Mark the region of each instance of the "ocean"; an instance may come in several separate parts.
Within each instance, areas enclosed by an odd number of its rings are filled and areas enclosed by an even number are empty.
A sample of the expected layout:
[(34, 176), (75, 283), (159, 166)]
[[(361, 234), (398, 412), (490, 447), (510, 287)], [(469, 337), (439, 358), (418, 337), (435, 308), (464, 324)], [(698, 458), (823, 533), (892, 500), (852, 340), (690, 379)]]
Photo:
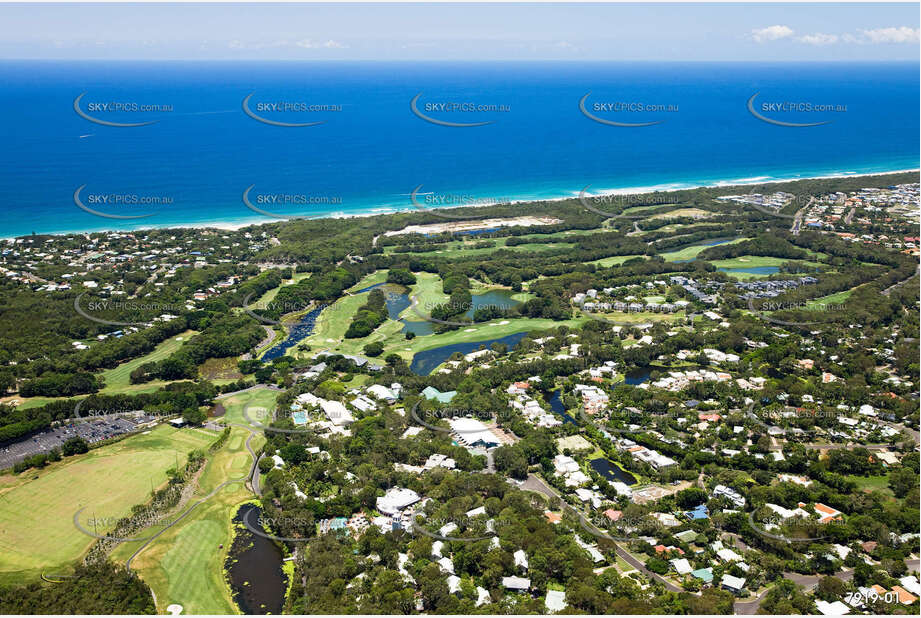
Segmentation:
[[(591, 194), (620, 190), (649, 190), (919, 168), (919, 63), (522, 63), (78, 62), (0, 61), (0, 133), (3, 145), (0, 155), (0, 236), (217, 223), (270, 222), (289, 216), (338, 216), (412, 209), (412, 193), (420, 207), (573, 196), (589, 184)], [(112, 126), (94, 121), (142, 126)]]

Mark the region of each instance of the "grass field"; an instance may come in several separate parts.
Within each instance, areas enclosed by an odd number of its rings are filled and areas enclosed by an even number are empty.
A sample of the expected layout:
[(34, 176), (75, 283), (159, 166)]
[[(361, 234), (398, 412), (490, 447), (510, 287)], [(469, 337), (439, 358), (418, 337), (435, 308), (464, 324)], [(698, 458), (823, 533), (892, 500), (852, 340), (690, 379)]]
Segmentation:
[(154, 391), (166, 382), (130, 385), (130, 373), (143, 364), (163, 360), (179, 349), (184, 342), (197, 333), (192, 329), (162, 342), (152, 351), (146, 355), (120, 364), (114, 368), (102, 372), (106, 385), (102, 392), (107, 394), (127, 390), (138, 392), (133, 386), (140, 386), (144, 387), (153, 386)]
[[(808, 266), (815, 267), (821, 267), (822, 265), (818, 263), (801, 260), (793, 260), (782, 258), (746, 255), (731, 259), (710, 261), (717, 269), (747, 269), (765, 267), (778, 267), (782, 264), (789, 262), (794, 262)], [(726, 274), (739, 279), (748, 279), (769, 276), (768, 274), (764, 274), (744, 272), (729, 272)]]
[(639, 257), (645, 257), (638, 255), (628, 255), (626, 256), (613, 256), (588, 262), (586, 263), (598, 265), (596, 266), (607, 268), (615, 265), (619, 265), (628, 260)]
[(808, 301), (806, 304), (807, 308), (813, 309), (821, 305), (836, 305), (843, 304), (857, 288), (856, 287), (851, 289), (840, 292)]
[[(691, 245), (675, 251), (660, 253), (661, 257), (667, 261), (694, 260), (698, 254), (713, 245), (706, 245), (707, 240), (702, 240), (697, 244)], [(741, 237), (732, 240), (727, 243), (723, 243), (719, 246), (730, 244), (734, 244), (749, 239)]]
[[(545, 243), (529, 243), (511, 246), (506, 246), (506, 238), (451, 241), (440, 245), (436, 251), (423, 253), (417, 255), (437, 255), (441, 257), (451, 258), (461, 256), (482, 255), (491, 253), (501, 249), (519, 252), (538, 252), (564, 248), (573, 248), (575, 243), (565, 241), (563, 236), (559, 236), (561, 242)], [(475, 248), (475, 244), (479, 242), (493, 242), (496, 246), (483, 248)], [(395, 253), (395, 246), (387, 246), (384, 251), (387, 255)], [(556, 235), (535, 235), (534, 238), (545, 238), (556, 237)]]
[[(185, 614), (239, 614), (232, 600), (232, 594), (224, 578), (224, 564), (233, 539), (232, 519), (238, 507), (254, 497), (242, 481), (248, 474), (253, 460), (245, 446), (251, 432), (241, 427), (232, 427), (230, 436), (224, 446), (209, 458), (199, 477), (194, 502), (208, 495), (226, 481), (241, 480), (230, 484), (196, 508), (185, 518), (148, 544), (130, 565), (154, 591), (161, 614), (169, 604), (177, 603), (183, 606)], [(258, 415), (257, 408), (273, 409), (279, 392), (267, 389), (255, 389), (220, 399), (226, 410), (223, 420), (227, 423), (247, 423), (242, 414), (244, 406), (250, 405), (249, 414), (255, 420), (264, 421), (266, 417)], [(118, 562), (123, 563), (144, 544), (142, 542), (123, 543), (111, 556)], [(258, 453), (266, 438), (258, 431), (251, 441), (251, 448)], [(153, 528), (137, 536), (146, 536), (161, 529)]]
[(866, 477), (860, 476), (847, 476), (846, 478), (856, 483), (859, 491), (880, 491), (891, 497), (895, 497), (888, 484), (889, 476), (887, 475)]
[(252, 309), (263, 308), (274, 299), (281, 287), (293, 284), (309, 277), (312, 273), (306, 272), (304, 273), (293, 273), (293, 279), (283, 280), (281, 286), (269, 290), (263, 294), (260, 298), (253, 301), (249, 306)]
[(42, 470), (29, 470), (19, 476), (0, 476), (0, 581), (37, 579), (42, 571), (53, 572), (57, 569), (65, 569), (91, 546), (95, 540), (75, 529), (72, 517), (80, 507), (87, 507), (80, 518), (85, 523), (90, 517), (102, 522), (97, 529), (100, 534), (112, 526), (103, 525), (128, 515), (132, 506), (146, 502), (152, 490), (166, 483), (166, 470), (184, 462), (188, 452), (211, 443), (217, 436), (200, 430), (177, 429), (162, 424), (147, 434), (136, 435), (78, 456), (67, 458)]

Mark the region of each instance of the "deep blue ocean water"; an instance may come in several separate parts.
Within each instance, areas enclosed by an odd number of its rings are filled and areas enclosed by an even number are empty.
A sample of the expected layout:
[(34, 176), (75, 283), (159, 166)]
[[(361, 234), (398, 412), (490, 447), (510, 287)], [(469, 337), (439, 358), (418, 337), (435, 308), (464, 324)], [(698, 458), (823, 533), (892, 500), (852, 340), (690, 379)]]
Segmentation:
[[(1, 236), (214, 222), (274, 221), (245, 207), (242, 192), (251, 185), (250, 202), (273, 214), (316, 215), (380, 212), (411, 208), (409, 194), (420, 185), (419, 202), (429, 193), (464, 200), (552, 198), (575, 195), (588, 183), (592, 193), (625, 188), (665, 188), (918, 168), (919, 67), (917, 63), (870, 64), (454, 63), (269, 63), (39, 62), (1, 61), (0, 66), (0, 138)], [(757, 110), (766, 102), (804, 102), (846, 106), (846, 112), (763, 111), (764, 115), (790, 122), (832, 121), (822, 126), (792, 128), (762, 122), (747, 111), (746, 102), (758, 91)], [(250, 107), (272, 102), (342, 106), (340, 111), (258, 113), (271, 121), (325, 123), (307, 127), (279, 127), (255, 121), (242, 111), (242, 100), (252, 92)], [(677, 107), (663, 112), (592, 111), (596, 103), (636, 102)], [(164, 205), (87, 203), (102, 195), (159, 196), (173, 201)], [(621, 122), (665, 121), (648, 127), (613, 127), (590, 120), (579, 111), (579, 100), (591, 91), (586, 107), (600, 117)], [(114, 112), (90, 109), (100, 103), (172, 105), (168, 112)], [(430, 105), (441, 102), (501, 105), (509, 111), (439, 112)], [(73, 99), (85, 92), (79, 107), (89, 115), (111, 122), (160, 122), (132, 128), (100, 126), (76, 114)], [(448, 127), (426, 122), (412, 113), (409, 102), (421, 92), (417, 108), (439, 121), (493, 123), (474, 127)], [(153, 216), (137, 220), (102, 219), (76, 207), (73, 193), (83, 185), (81, 201), (100, 213)], [(259, 197), (286, 194), (313, 204), (256, 203)]]

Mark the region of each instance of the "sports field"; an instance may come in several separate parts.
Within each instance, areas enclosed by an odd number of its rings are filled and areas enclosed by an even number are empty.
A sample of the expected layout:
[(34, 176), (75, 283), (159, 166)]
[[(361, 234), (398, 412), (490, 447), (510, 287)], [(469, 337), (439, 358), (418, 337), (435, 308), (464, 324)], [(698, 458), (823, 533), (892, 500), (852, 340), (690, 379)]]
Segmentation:
[[(258, 453), (266, 439), (259, 430), (254, 433), (243, 427), (233, 426), (226, 444), (209, 458), (197, 480), (195, 495), (189, 502), (189, 507), (203, 498), (208, 498), (177, 523), (145, 546), (144, 542), (123, 543), (111, 554), (114, 561), (124, 564), (143, 545), (143, 550), (133, 559), (130, 565), (155, 592), (159, 612), (164, 613), (167, 606), (174, 603), (182, 605), (184, 614), (232, 614), (240, 612), (233, 603), (230, 589), (225, 581), (223, 568), (233, 537), (232, 519), (238, 507), (254, 496), (244, 485), (253, 461), (246, 444), (250, 438), (250, 449)], [(223, 421), (229, 424), (248, 424), (243, 415), (243, 407), (249, 405), (248, 414), (253, 420), (264, 421), (269, 410), (273, 409), (279, 392), (267, 389), (255, 389), (220, 399), (226, 410)], [(146, 537), (161, 531), (163, 527), (154, 527), (137, 535)], [(259, 413), (260, 408), (267, 410), (265, 415)]]
[(173, 428), (162, 424), (152, 430), (77, 456), (69, 457), (42, 470), (29, 470), (22, 474), (0, 477), (0, 581), (18, 581), (37, 579), (42, 571), (52, 572), (64, 570), (90, 547), (95, 540), (76, 529), (73, 522), (75, 512), (86, 506), (80, 518), (84, 525), (91, 519), (96, 519), (98, 533), (104, 533), (120, 518), (130, 513), (131, 507), (147, 502), (152, 489), (163, 485), (167, 481), (166, 470), (178, 464), (184, 465), (187, 453), (210, 444), (217, 436), (203, 430)]

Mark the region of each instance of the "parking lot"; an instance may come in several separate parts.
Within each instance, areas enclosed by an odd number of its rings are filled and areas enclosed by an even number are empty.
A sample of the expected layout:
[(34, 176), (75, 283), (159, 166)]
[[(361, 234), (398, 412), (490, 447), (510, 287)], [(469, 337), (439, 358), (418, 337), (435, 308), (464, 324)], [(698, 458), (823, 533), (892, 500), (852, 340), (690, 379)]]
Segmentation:
[(80, 423), (73, 423), (63, 426), (43, 431), (18, 442), (0, 447), (0, 469), (9, 468), (20, 461), (30, 456), (49, 451), (53, 448), (59, 448), (68, 440), (75, 437), (81, 437), (91, 444), (134, 431), (144, 424), (154, 421), (156, 417), (143, 415), (144, 416), (106, 418)]

